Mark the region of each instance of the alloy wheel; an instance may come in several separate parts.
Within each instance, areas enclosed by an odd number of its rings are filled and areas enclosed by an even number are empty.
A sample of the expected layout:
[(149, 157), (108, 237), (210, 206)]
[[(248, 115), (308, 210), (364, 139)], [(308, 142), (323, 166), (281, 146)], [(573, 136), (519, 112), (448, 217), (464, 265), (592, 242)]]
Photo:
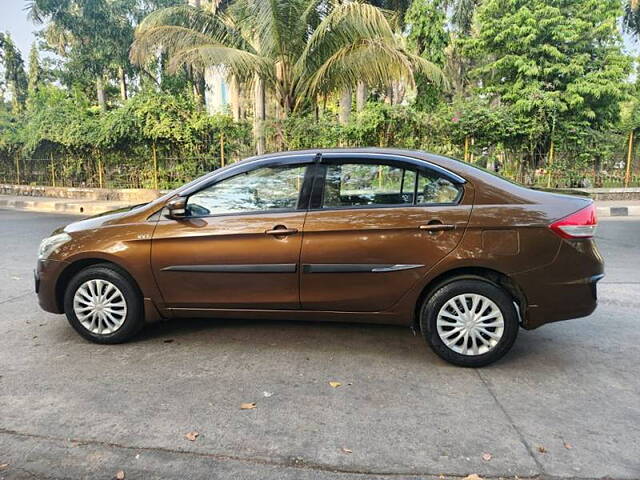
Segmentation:
[(124, 323), (127, 313), (127, 304), (123, 294), (118, 287), (109, 281), (101, 279), (92, 279), (81, 284), (76, 291), (73, 300), (73, 307), (75, 315), (84, 328), (94, 334), (101, 335), (109, 335), (118, 330)]
[(504, 319), (501, 310), (491, 299), (479, 294), (470, 293), (458, 295), (450, 299), (441, 307), (436, 320), (437, 332), (442, 342), (450, 349), (459, 354), (472, 356), (485, 354), (493, 349), (500, 341), (504, 332)]

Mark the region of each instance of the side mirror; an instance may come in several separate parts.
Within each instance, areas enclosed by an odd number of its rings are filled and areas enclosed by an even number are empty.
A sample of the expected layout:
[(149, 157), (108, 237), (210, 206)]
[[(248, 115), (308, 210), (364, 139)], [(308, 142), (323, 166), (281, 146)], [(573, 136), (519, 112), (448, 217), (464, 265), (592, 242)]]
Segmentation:
[(171, 219), (176, 219), (176, 220), (184, 218), (187, 216), (187, 208), (186, 206), (187, 202), (187, 198), (178, 196), (168, 201), (165, 206), (168, 210), (168, 214), (166, 216)]

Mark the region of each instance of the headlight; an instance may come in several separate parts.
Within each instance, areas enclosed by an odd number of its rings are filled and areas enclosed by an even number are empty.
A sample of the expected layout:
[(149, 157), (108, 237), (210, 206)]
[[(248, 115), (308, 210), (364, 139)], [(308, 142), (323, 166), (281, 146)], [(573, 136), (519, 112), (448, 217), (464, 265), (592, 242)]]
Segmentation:
[(39, 248), (38, 257), (39, 260), (44, 260), (48, 258), (54, 251), (64, 244), (71, 240), (71, 236), (66, 233), (60, 233), (44, 239), (41, 243)]

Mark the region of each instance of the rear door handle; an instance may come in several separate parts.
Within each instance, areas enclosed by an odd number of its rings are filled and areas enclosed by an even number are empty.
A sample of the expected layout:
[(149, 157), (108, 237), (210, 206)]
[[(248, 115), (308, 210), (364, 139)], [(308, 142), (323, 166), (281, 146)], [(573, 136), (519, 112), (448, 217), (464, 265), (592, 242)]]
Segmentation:
[(419, 228), (420, 230), (424, 230), (429, 232), (446, 231), (455, 229), (455, 225), (449, 224), (433, 223), (435, 224), (420, 225)]
[(298, 229), (292, 228), (287, 228), (283, 226), (277, 226), (272, 229), (268, 230), (265, 231), (265, 234), (269, 235), (280, 236), (291, 235), (297, 233), (298, 233)]

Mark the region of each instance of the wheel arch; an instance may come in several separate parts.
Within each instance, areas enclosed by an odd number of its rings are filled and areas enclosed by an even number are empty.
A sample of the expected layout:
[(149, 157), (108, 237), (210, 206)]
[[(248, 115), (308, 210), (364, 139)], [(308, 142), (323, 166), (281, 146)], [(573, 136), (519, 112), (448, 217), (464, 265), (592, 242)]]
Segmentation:
[(441, 273), (426, 284), (418, 297), (413, 313), (412, 328), (416, 331), (420, 331), (420, 320), (419, 322), (420, 311), (424, 301), (440, 288), (455, 281), (463, 279), (473, 279), (485, 281), (503, 289), (512, 297), (517, 307), (520, 323), (522, 323), (522, 315), (526, 310), (527, 301), (523, 291), (515, 281), (507, 275), (494, 269), (483, 267), (474, 266), (472, 267), (458, 267)]
[(71, 262), (61, 273), (56, 281), (55, 292), (56, 303), (60, 312), (64, 312), (64, 298), (67, 287), (74, 276), (79, 272), (89, 267), (93, 266), (102, 265), (110, 267), (127, 278), (137, 291), (140, 296), (141, 302), (144, 298), (141, 289), (137, 282), (125, 267), (109, 259), (97, 257), (88, 257), (86, 258), (81, 258)]

